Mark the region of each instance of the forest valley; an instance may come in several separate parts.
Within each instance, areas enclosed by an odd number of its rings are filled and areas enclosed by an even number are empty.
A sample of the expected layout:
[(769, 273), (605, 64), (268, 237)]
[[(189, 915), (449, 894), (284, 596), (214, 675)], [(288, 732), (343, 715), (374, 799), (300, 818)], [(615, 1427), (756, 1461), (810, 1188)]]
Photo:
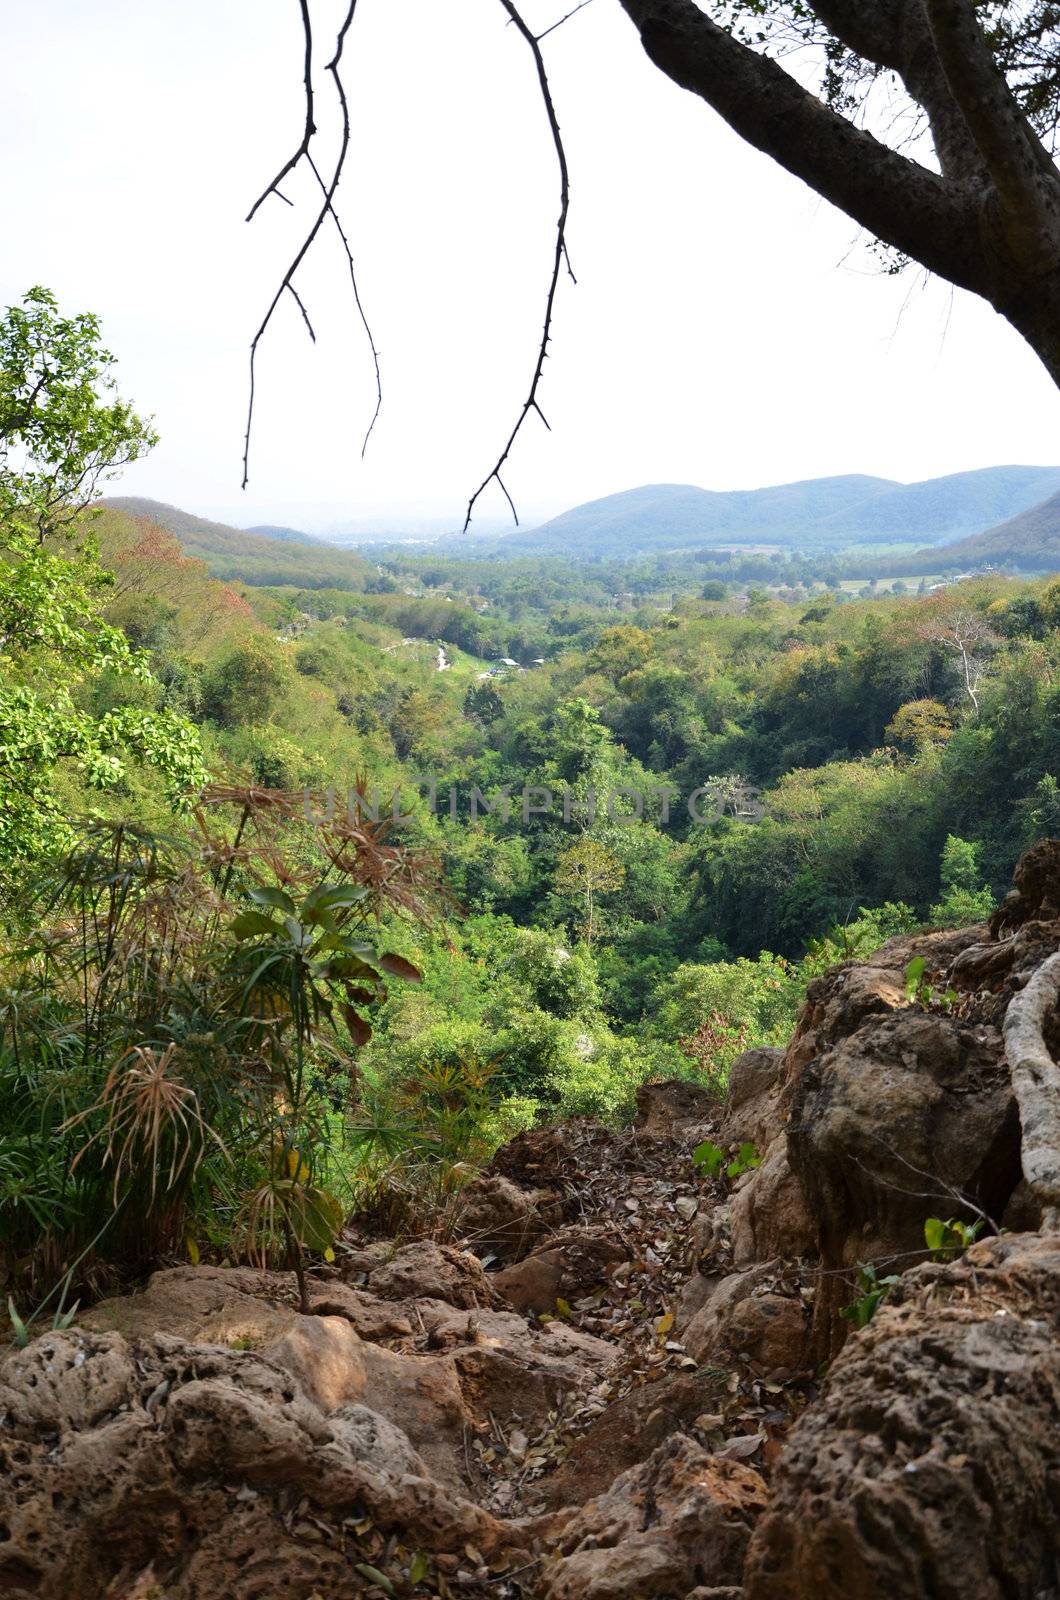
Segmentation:
[[(1010, 1359), (1045, 1387), (1057, 1345), (1033, 1331), (1060, 1303), (1041, 1207), (1023, 1091), (1002, 1064), (1006, 1008), (1060, 939), (1060, 751), (1060, 579), (984, 576), (925, 593), (846, 596), (813, 581), (786, 596), (714, 577), (615, 601), (597, 563), (469, 563), (389, 552), (348, 589), (318, 582), (316, 547), (285, 547), (285, 584), (216, 576), (160, 524), (99, 503), (103, 477), (151, 448), (152, 430), (117, 396), (97, 322), (35, 289), (0, 321), (0, 1241), (9, 1359), (0, 1371), (13, 1499), (0, 1523), (0, 1588), (17, 1595), (483, 1594), (577, 1596), (1051, 1595), (1042, 1503), (1057, 1442), (1027, 1396), (995, 1422), (1028, 1458), (1018, 1494), (983, 1431), (973, 1492), (960, 1425), (903, 1421), (892, 1498), (873, 1499), (872, 1445), (849, 1467), (880, 1527), (844, 1523), (842, 1472), (806, 1499), (828, 1426), (872, 1432), (865, 1407), (903, 1381), (946, 1416), (959, 1317), (973, 1320), (987, 1367), (993, 1325), (975, 1297), (978, 1272), (1026, 1341)], [(964, 1566), (912, 1494), (918, 1469), (951, 1499)], [(933, 1317), (941, 1356), (886, 1354)], [(1004, 1553), (977, 1569), (986, 1506)], [(776, 1462), (780, 1486), (748, 1547)], [(468, 816), (472, 793), (514, 803)], [(684, 800), (706, 790), (713, 802), (697, 821)], [(543, 790), (569, 805), (525, 806)]]

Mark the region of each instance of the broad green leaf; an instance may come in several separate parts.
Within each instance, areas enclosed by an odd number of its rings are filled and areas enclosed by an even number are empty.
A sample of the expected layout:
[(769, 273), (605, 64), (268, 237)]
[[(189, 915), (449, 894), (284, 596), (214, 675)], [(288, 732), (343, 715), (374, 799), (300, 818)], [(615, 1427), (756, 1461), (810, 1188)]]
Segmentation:
[(708, 1140), (696, 1147), (692, 1154), (692, 1161), (695, 1166), (706, 1171), (710, 1177), (718, 1177), (726, 1158), (726, 1153), (721, 1147)]
[(300, 911), (301, 921), (310, 924), (316, 924), (328, 918), (330, 913), (339, 909), (349, 908), (368, 898), (370, 890), (362, 885), (339, 885), (331, 886), (321, 885), (309, 893), (302, 902)]
[(293, 1190), (287, 1203), (287, 1209), (292, 1229), (301, 1244), (307, 1249), (323, 1251), (332, 1245), (345, 1220), (345, 1212), (339, 1200), (328, 1190), (298, 1185)]
[(912, 959), (906, 967), (904, 972), (906, 996), (908, 1000), (914, 1000), (921, 986), (926, 964), (924, 956), (919, 956)]
[(262, 912), (254, 910), (244, 910), (236, 916), (231, 925), (231, 931), (238, 940), (242, 940), (254, 937), (275, 935), (278, 930), (276, 923)]
[(249, 891), (248, 898), (256, 904), (269, 906), (286, 916), (297, 917), (297, 908), (290, 896), (278, 888), (272, 886), (254, 887)]

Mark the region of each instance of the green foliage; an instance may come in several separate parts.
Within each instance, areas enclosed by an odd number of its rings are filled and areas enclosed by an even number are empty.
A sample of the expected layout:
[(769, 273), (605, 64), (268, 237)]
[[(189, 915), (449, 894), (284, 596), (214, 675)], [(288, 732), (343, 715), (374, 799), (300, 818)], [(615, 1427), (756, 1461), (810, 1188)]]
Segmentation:
[(697, 1145), (692, 1155), (693, 1166), (715, 1180), (723, 1173), (728, 1179), (733, 1180), (758, 1167), (762, 1162), (753, 1142), (741, 1142), (735, 1155), (709, 1140)]
[[(89, 791), (112, 788), (126, 778), (130, 758), (159, 773), (174, 800), (205, 781), (199, 738), (185, 720), (169, 710), (155, 710), (147, 657), (102, 616), (112, 579), (100, 565), (88, 531), (78, 520), (102, 477), (145, 452), (155, 440), (151, 428), (115, 395), (111, 356), (101, 344), (97, 320), (89, 314), (62, 318), (50, 293), (35, 288), (0, 321), (0, 873), (53, 850), (71, 837), (56, 789), (63, 768), (72, 768)], [(84, 685), (98, 673), (143, 690), (101, 711), (85, 704)]]
[[(14, 561), (9, 606), (38, 653), (2, 682), (37, 694), (32, 717), (10, 741), (9, 790), (40, 761), (51, 806), (33, 848), (47, 856), (65, 817), (92, 807), (109, 820), (79, 883), (129, 876), (130, 910), (119, 913), (117, 947), (138, 932), (136, 918), (173, 899), (187, 918), (184, 958), (140, 998), (120, 990), (117, 966), (86, 965), (99, 998), (94, 1022), (77, 1009), (85, 975), (60, 936), (74, 902), (43, 912), (26, 882), (11, 897), (12, 931), (44, 930), (31, 958), (29, 931), (6, 950), (0, 1086), (0, 1232), (19, 1240), (9, 1263), (26, 1305), (63, 1280), (76, 1260), (138, 1266), (162, 1250), (221, 1252), (294, 1265), (327, 1243), (339, 1203), (366, 1205), (391, 1232), (457, 1226), (462, 1185), (505, 1137), (542, 1119), (579, 1114), (626, 1120), (642, 1082), (679, 1075), (722, 1095), (733, 1059), (749, 1046), (786, 1044), (811, 978), (943, 913), (972, 921), (1027, 844), (1055, 827), (1060, 730), (1060, 600), (1051, 586), (992, 578), (961, 585), (960, 604), (992, 629), (993, 672), (972, 718), (952, 653), (924, 635), (937, 599), (850, 598), (839, 582), (872, 577), (868, 567), (765, 552), (656, 551), (627, 562), (400, 549), (372, 552), (384, 575), (344, 552), (258, 539), (153, 508), (218, 570), (253, 583), (222, 585), (157, 526), (109, 509), (93, 521), (101, 557), (56, 534), (37, 547), (71, 572)], [(375, 774), (383, 820), (399, 786), (406, 815), (389, 836), (402, 861), (442, 862), (450, 895), (445, 926), (400, 920), (404, 878), (338, 868), (324, 850), (325, 786), (334, 784), (339, 823), (364, 771)], [(181, 758), (262, 787), (317, 790), (315, 825), (287, 803), (269, 864), (232, 830), (219, 841), (210, 806), (189, 818), (169, 809)], [(68, 760), (42, 719), (71, 662), (70, 708), (110, 743)], [(167, 713), (174, 743), (148, 766), (128, 760), (136, 728)], [(380, 925), (364, 915), (374, 896), (314, 906), (315, 887), (385, 885)], [(152, 1152), (133, 1113), (150, 1095), (170, 1106)], [(730, 803), (690, 816), (684, 800), (713, 774)], [(608, 815), (607, 795), (625, 786), (645, 795), (644, 816)], [(514, 806), (469, 816), (468, 794), (507, 788)], [(520, 816), (522, 786), (552, 790), (554, 814)], [(107, 864), (105, 841), (129, 815), (120, 870)], [(718, 1175), (746, 1170), (754, 1151), (720, 1152)], [(500, 655), (526, 662), (527, 672), (481, 676)], [(947, 1009), (919, 971), (909, 998)], [(744, 781), (762, 792), (760, 808), (732, 804)], [(439, 638), (451, 665), (436, 671)]]
[(980, 846), (951, 834), (946, 839), (941, 858), (940, 877), (944, 892), (941, 900), (930, 908), (929, 919), (936, 926), (964, 926), (987, 919), (996, 908), (996, 902), (989, 888), (980, 882), (979, 863)]
[(263, 638), (252, 636), (242, 641), (219, 660), (207, 679), (204, 690), (204, 709), (207, 715), (229, 728), (266, 722), (289, 688), (291, 676), (289, 667), (279, 647)]
[(952, 1218), (945, 1220), (933, 1217), (926, 1219), (924, 1226), (925, 1243), (936, 1261), (952, 1260), (973, 1244), (985, 1225), (983, 1218), (971, 1224)]
[(948, 1011), (957, 1003), (959, 996), (952, 988), (940, 994), (926, 979), (926, 962), (924, 957), (919, 956), (912, 959), (907, 965), (904, 972), (905, 994), (908, 1002), (926, 1007), (936, 1004), (942, 1009)]
[(117, 396), (111, 354), (102, 344), (98, 319), (90, 313), (62, 317), (53, 294), (37, 286), (0, 318), (0, 524), (5, 527), (11, 548), (24, 551), (70, 523), (94, 497), (100, 480), (147, 452), (157, 440), (151, 427)]
[(880, 1277), (876, 1266), (871, 1263), (858, 1263), (856, 1274), (856, 1296), (850, 1303), (840, 1309), (840, 1316), (851, 1322), (856, 1329), (863, 1329), (872, 1319), (879, 1307), (899, 1281), (899, 1276), (894, 1274)]
[(681, 1042), (683, 1051), (718, 1088), (723, 1088), (731, 1062), (746, 1049), (787, 1042), (805, 988), (796, 971), (787, 963), (765, 952), (754, 962), (741, 958), (734, 962), (719, 961), (709, 964), (684, 963), (657, 991), (653, 1013), (645, 1028), (651, 1038)]
[(591, 946), (596, 926), (596, 903), (599, 897), (614, 893), (624, 885), (626, 871), (618, 855), (587, 832), (558, 859), (554, 886), (560, 895), (581, 898), (584, 904), (583, 932), (587, 943)]
[[(301, 1277), (305, 1252), (328, 1250), (345, 1215), (337, 1190), (350, 1152), (335, 1105), (356, 1095), (356, 1051), (370, 1031), (361, 1014), (382, 995), (384, 975), (416, 983), (418, 970), (374, 936), (374, 917), (396, 906), (416, 910), (424, 869), (377, 834), (337, 822), (315, 839), (297, 837), (298, 796), (240, 796), (217, 790), (200, 813), (200, 840), (164, 839), (125, 825), (95, 824), (68, 858), (48, 868), (37, 889), (35, 932), (0, 954), (0, 1238), (6, 1276), (44, 1311), (57, 1293), (64, 1297), (93, 1260), (141, 1266), (198, 1238), (258, 1261), (285, 1259)], [(314, 856), (329, 876), (308, 886)]]

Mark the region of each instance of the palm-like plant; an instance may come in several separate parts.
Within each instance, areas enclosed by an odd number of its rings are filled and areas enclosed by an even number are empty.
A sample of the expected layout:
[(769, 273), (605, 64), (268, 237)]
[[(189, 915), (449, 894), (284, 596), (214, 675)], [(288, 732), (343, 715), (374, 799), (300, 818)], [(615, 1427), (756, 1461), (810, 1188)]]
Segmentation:
[[(384, 840), (384, 829), (338, 822), (328, 831), (302, 827), (303, 795), (217, 789), (206, 793), (197, 818), (201, 836), (160, 839), (137, 827), (92, 822), (76, 851), (51, 865), (20, 908), (22, 933), (0, 943), (0, 1259), (16, 1297), (47, 1293), (35, 1316), (59, 1294), (91, 1283), (108, 1261), (139, 1268), (202, 1236), (227, 1253), (244, 1249), (257, 1258), (283, 1244), (301, 1279), (304, 1251), (327, 1249), (344, 1217), (326, 1183), (336, 1134), (348, 1155), (356, 1146), (323, 1090), (322, 1072), (345, 1066), (371, 1033), (364, 1011), (385, 992), (384, 974), (419, 980), (417, 969), (398, 956), (377, 955), (371, 918), (388, 908), (421, 919), (437, 864)], [(314, 863), (330, 880), (311, 888)]]
[(255, 1015), (271, 1033), (281, 1080), (274, 1103), (273, 1154), (268, 1177), (253, 1192), (243, 1210), (249, 1249), (263, 1254), (268, 1236), (283, 1235), (305, 1309), (304, 1248), (330, 1249), (344, 1215), (336, 1198), (316, 1181), (316, 1166), (327, 1137), (307, 1105), (306, 1064), (313, 1048), (334, 1050), (337, 1005), (354, 1046), (366, 1042), (372, 1031), (360, 1010), (385, 993), (384, 972), (390, 971), (419, 982), (420, 973), (401, 957), (376, 954), (374, 945), (364, 938), (363, 914), (371, 893), (366, 885), (324, 883), (315, 887), (297, 901), (283, 889), (267, 886), (249, 890), (250, 905), (235, 918), (230, 929), (244, 949), (238, 965), (247, 969), (241, 992), (240, 1010)]

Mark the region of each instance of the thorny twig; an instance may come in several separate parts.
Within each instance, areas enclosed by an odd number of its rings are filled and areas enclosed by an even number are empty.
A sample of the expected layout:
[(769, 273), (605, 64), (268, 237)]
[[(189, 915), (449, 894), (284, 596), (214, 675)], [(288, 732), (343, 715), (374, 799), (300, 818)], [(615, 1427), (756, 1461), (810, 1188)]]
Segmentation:
[(519, 523), (518, 514), (501, 474), (519, 433), (531, 412), (536, 412), (547, 430), (549, 426), (537, 398), (550, 341), (555, 301), (561, 274), (565, 265), (572, 282), (576, 282), (567, 251), (566, 226), (569, 208), (569, 175), (567, 159), (539, 39), (525, 21), (512, 0), (499, 0), (533, 55), (541, 94), (549, 124), (560, 175), (560, 209), (556, 230), (553, 262), (547, 294), (543, 330), (529, 392), (506, 442), (491, 471), (470, 497), (463, 526), (465, 532), (470, 525), (475, 504), (488, 486), (495, 481), (508, 501), (515, 523)]
[(334, 54), (325, 69), (332, 78), (341, 111), (342, 127), (340, 146), (330, 181), (325, 183), (312, 154), (312, 142), (317, 133), (313, 79), (313, 36), (309, 0), (299, 0), (305, 44), (304, 61), (305, 122), (301, 143), (251, 207), (246, 220), (250, 222), (270, 194), (292, 204), (278, 187), (282, 180), (296, 169), (303, 159), (309, 164), (323, 195), (321, 207), (284, 275), (251, 342), (249, 394), (244, 442), (242, 488), (249, 483), (249, 455), (255, 399), (256, 356), (259, 344), (268, 329), (281, 299), (288, 291), (294, 297), (313, 341), (316, 337), (304, 306), (293, 284), (294, 276), (312, 247), (326, 218), (332, 218), (346, 253), (356, 307), (369, 343), (375, 371), (377, 395), (376, 406), (361, 449), (362, 459), (381, 408), (382, 394), (379, 354), (361, 300), (352, 252), (333, 201), (345, 164), (351, 137), (349, 107), (339, 68), (348, 31), (353, 21), (358, 0), (349, 0), (347, 11), (337, 34)]
[[(278, 186), (305, 160), (321, 188), (322, 204), (265, 313), (250, 345), (250, 380), (244, 444), (242, 488), (249, 483), (249, 454), (255, 402), (257, 350), (285, 293), (291, 293), (314, 343), (316, 334), (292, 280), (313, 245), (326, 218), (331, 217), (347, 259), (355, 304), (369, 344), (375, 373), (376, 405), (361, 447), (362, 460), (382, 407), (381, 359), (361, 298), (351, 246), (333, 201), (351, 142), (349, 108), (339, 68), (346, 36), (353, 21), (357, 0), (351, 0), (337, 36), (335, 54), (325, 69), (332, 77), (341, 112), (342, 128), (340, 147), (330, 182), (325, 183), (312, 154), (312, 143), (317, 133), (313, 79), (313, 39), (310, 0), (299, 0), (305, 46), (304, 63), (305, 124), (300, 144), (253, 204), (246, 220), (250, 221), (271, 194), (289, 205), (293, 204)], [(560, 207), (541, 338), (529, 391), (501, 452), (488, 475), (469, 498), (463, 528), (469, 528), (476, 502), (494, 481), (506, 498), (516, 524), (520, 523), (516, 507), (501, 474), (527, 418), (534, 411), (548, 430), (550, 426), (537, 398), (551, 337), (557, 289), (564, 268), (575, 283), (565, 238), (569, 204), (569, 173), (566, 155), (540, 43), (591, 2), (580, 0), (553, 24), (535, 35), (512, 0), (499, 1), (532, 53), (560, 174)]]
[(554, 23), (535, 36), (539, 44), (546, 37), (560, 28), (578, 12), (591, 3), (591, 0), (581, 0), (576, 4)]

